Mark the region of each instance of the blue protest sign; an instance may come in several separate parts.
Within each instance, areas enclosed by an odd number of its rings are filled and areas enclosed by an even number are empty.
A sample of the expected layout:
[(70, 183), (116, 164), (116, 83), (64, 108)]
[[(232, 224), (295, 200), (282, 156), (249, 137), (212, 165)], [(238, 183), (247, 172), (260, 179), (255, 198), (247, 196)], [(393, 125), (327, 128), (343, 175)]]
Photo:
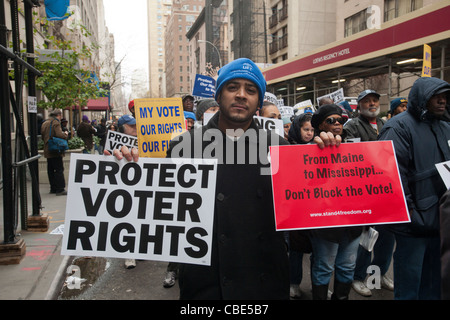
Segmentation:
[(208, 98), (214, 97), (215, 92), (215, 88), (216, 82), (214, 78), (207, 76), (197, 74), (195, 80), (193, 92), (193, 96)]

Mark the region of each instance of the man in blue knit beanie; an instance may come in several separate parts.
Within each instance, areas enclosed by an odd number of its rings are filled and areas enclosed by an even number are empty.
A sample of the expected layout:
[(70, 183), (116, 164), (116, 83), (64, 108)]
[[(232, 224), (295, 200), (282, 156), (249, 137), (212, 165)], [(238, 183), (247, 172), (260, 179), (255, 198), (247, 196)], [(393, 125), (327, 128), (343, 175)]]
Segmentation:
[[(260, 69), (250, 59), (237, 59), (220, 70), (217, 82), (215, 99), (219, 105), (219, 110), (206, 125), (191, 130), (173, 139), (167, 153), (167, 158), (210, 158), (218, 160), (215, 194), (215, 203), (211, 210), (214, 223), (210, 266), (179, 263), (180, 300), (272, 300), (289, 299), (289, 263), (283, 232), (276, 232), (271, 178), (270, 174), (264, 174), (270, 167), (268, 156), (270, 146), (287, 145), (287, 141), (275, 132), (263, 130), (253, 119), (256, 112), (262, 105), (266, 88), (266, 82)], [(138, 152), (122, 148), (119, 154), (115, 154), (117, 158), (138, 161)], [(321, 146), (338, 143), (330, 135), (317, 142)]]

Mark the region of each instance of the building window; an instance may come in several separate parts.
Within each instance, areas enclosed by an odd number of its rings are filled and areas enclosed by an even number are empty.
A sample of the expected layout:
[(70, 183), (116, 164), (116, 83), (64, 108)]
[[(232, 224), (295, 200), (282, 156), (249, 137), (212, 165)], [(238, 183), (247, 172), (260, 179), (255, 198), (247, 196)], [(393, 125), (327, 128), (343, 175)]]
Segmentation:
[(346, 19), (345, 20), (345, 26), (344, 37), (347, 37), (367, 29), (367, 20), (368, 18), (367, 9), (364, 10), (359, 12), (353, 15)]
[(423, 0), (384, 0), (384, 21), (389, 21), (394, 19), (403, 15), (419, 9), (423, 7)]

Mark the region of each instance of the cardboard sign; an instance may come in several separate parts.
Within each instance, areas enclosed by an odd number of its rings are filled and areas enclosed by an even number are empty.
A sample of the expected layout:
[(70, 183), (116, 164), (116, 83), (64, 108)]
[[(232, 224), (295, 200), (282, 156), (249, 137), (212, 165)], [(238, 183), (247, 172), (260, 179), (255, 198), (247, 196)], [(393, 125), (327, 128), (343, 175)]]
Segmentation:
[(316, 145), (306, 145), (271, 147), (272, 174), (273, 190), (277, 230), (308, 229), (348, 226), (386, 224), (410, 222), (410, 218), (405, 199), (393, 146), (392, 141), (371, 142), (343, 144), (338, 147), (328, 147), (322, 150)]
[(215, 88), (216, 82), (214, 78), (208, 76), (197, 74), (196, 77), (194, 84), (193, 95), (195, 96), (207, 98), (213, 98), (215, 94)]
[(213, 228), (213, 216), (217, 168), (217, 160), (167, 159), (157, 159), (141, 158), (138, 163), (133, 162), (119, 161), (113, 157), (76, 154), (72, 154), (69, 178), (66, 214), (62, 250), (62, 255), (88, 256), (177, 262), (204, 265), (210, 265)]
[(181, 98), (171, 98), (167, 99), (139, 99), (135, 100), (135, 112), (137, 123), (137, 129), (139, 145), (138, 147), (140, 157), (145, 157), (162, 158), (166, 157), (167, 150), (169, 146), (169, 141), (186, 131), (186, 124), (184, 116), (182, 102)]
[(129, 149), (134, 148), (138, 148), (138, 138), (115, 131), (108, 130), (107, 134), (107, 138), (105, 144), (105, 150), (109, 151), (112, 155), (115, 149), (120, 149), (124, 146), (127, 146)]

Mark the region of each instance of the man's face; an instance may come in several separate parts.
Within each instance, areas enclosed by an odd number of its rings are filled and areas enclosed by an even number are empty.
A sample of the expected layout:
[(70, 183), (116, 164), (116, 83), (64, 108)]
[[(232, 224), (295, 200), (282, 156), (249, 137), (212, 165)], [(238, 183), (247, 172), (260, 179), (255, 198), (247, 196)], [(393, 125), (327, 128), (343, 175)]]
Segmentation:
[(123, 125), (124, 129), (124, 133), (131, 136), (137, 136), (137, 128), (135, 124), (133, 125), (125, 124)]
[(193, 99), (188, 97), (189, 98), (184, 99), (183, 103), (183, 107), (184, 111), (193, 112), (194, 106), (194, 101)]
[(222, 90), (219, 98), (219, 102), (221, 114), (227, 122), (237, 124), (243, 124), (252, 120), (259, 105), (259, 93), (256, 85), (251, 81), (243, 79), (234, 79), (226, 83)]
[(404, 102), (400, 104), (394, 111), (393, 116), (397, 115), (407, 110), (407, 102)]
[(443, 116), (445, 112), (446, 108), (447, 100), (447, 92), (442, 93), (437, 95), (433, 95), (430, 99), (427, 104), (427, 108), (429, 112), (438, 117)]
[(360, 112), (362, 115), (370, 118), (371, 117), (373, 118), (378, 116), (380, 112), (379, 96), (372, 94), (370, 94), (365, 97), (359, 102)]

